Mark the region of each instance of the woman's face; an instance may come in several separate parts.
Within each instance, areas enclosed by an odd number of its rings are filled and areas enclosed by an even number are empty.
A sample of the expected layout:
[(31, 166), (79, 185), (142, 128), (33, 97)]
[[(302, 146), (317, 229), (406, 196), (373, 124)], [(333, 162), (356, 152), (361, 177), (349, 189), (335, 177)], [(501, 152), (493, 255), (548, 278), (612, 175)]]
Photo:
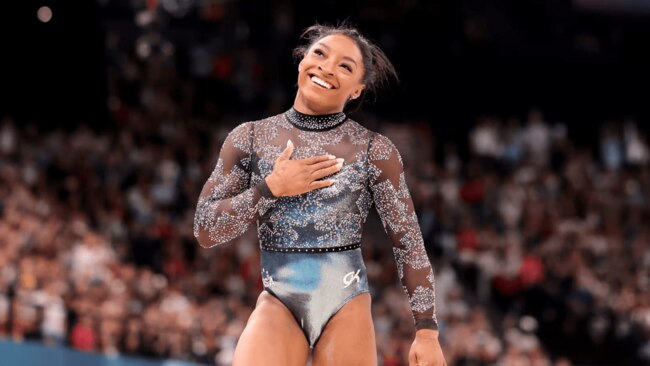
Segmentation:
[(335, 34), (324, 37), (313, 44), (306, 53), (299, 65), (298, 82), (298, 90), (294, 106), (299, 112), (310, 114), (325, 114), (341, 112), (349, 98), (358, 98), (365, 86), (362, 79), (364, 74), (363, 59), (361, 52), (354, 40), (344, 35)]

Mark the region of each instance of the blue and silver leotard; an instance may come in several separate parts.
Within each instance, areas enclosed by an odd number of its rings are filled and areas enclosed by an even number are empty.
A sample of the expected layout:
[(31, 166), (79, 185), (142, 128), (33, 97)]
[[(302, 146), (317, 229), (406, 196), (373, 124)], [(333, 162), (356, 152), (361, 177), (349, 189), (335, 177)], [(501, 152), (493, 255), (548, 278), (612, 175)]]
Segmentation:
[[(363, 226), (373, 202), (392, 243), (399, 277), (410, 302), (416, 328), (437, 329), (434, 307), (435, 292), (433, 271), (426, 253), (413, 204), (405, 181), (401, 157), (392, 142), (383, 135), (368, 130), (342, 113), (320, 116), (305, 115), (291, 109), (285, 113), (257, 121), (244, 123), (235, 128), (225, 140), (214, 170), (204, 186), (199, 199), (195, 216), (194, 234), (203, 246), (212, 246), (226, 242), (244, 233), (252, 222), (256, 221), (260, 240), (262, 277), (265, 290), (278, 298), (292, 313), (303, 330), (312, 348), (329, 320), (351, 298), (368, 290), (368, 282), (360, 247)], [(334, 185), (295, 196), (275, 198), (267, 187), (264, 178), (271, 173), (275, 160), (284, 149), (289, 138), (295, 145), (291, 159), (303, 159), (318, 155), (331, 154), (345, 159), (342, 169), (331, 177), (337, 181)]]

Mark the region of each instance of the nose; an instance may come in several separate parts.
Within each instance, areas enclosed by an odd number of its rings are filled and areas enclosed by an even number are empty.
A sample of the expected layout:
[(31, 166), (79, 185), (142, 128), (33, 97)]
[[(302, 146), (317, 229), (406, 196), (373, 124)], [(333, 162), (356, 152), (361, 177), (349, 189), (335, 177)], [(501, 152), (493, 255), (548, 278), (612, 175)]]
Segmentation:
[(319, 70), (324, 71), (322, 72), (326, 73), (330, 75), (333, 75), (333, 72), (331, 67), (331, 63), (325, 61), (318, 66)]

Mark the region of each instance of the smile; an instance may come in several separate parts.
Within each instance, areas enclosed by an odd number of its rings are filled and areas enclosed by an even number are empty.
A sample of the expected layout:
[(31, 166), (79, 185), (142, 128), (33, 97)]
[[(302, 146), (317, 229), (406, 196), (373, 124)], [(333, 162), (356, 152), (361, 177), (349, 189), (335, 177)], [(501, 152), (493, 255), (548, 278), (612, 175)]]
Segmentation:
[(316, 76), (311, 76), (310, 79), (311, 81), (320, 86), (327, 89), (334, 89), (334, 86), (331, 84), (323, 80)]

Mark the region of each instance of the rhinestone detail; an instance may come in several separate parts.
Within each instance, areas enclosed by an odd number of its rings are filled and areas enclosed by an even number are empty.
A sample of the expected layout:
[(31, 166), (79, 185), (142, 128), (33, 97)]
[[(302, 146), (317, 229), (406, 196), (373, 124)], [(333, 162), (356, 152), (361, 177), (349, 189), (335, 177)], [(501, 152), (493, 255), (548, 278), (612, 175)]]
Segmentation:
[(299, 112), (292, 108), (284, 113), (289, 122), (298, 129), (310, 131), (319, 131), (332, 129), (343, 123), (347, 118), (346, 114), (342, 112), (332, 114), (318, 115), (310, 115)]
[[(231, 132), (224, 142), (214, 172), (205, 184), (197, 205), (194, 233), (204, 246), (214, 246), (228, 241), (244, 233), (257, 220), (260, 243), (267, 245), (266, 249), (290, 253), (310, 253), (317, 254), (345, 250), (346, 243), (360, 243), (363, 224), (373, 203), (393, 245), (397, 272), (410, 303), (416, 329), (436, 329), (434, 275), (427, 256), (414, 207), (407, 188), (400, 153), (387, 137), (369, 130), (348, 118), (337, 127), (328, 130), (306, 131), (291, 123), (286, 112), (263, 120), (244, 123)], [(339, 185), (308, 192), (304, 195), (275, 198), (268, 197), (263, 191), (263, 178), (272, 172), (273, 163), (282, 151), (289, 136), (296, 146), (292, 159), (301, 159), (324, 154), (340, 155), (343, 150), (348, 158), (343, 169), (336, 174)]]
[(362, 244), (359, 243), (350, 245), (337, 247), (313, 248), (279, 248), (270, 246), (262, 245), (259, 247), (263, 250), (273, 252), (296, 253), (316, 253), (335, 252), (339, 252), (353, 250), (359, 248)]

